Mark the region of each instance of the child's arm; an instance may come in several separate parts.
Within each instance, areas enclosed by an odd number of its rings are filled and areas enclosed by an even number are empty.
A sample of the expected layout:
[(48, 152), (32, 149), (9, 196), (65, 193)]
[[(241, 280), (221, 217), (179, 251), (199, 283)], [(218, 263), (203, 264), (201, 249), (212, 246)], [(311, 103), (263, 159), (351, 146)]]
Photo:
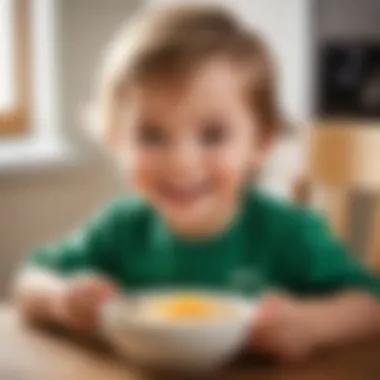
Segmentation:
[(27, 320), (42, 322), (51, 322), (54, 318), (54, 305), (57, 298), (63, 291), (66, 285), (64, 281), (58, 276), (46, 271), (41, 271), (31, 270), (21, 272), (17, 277), (13, 287), (13, 299), (18, 310)]
[(287, 359), (299, 359), (318, 348), (331, 346), (366, 338), (380, 333), (380, 303), (377, 298), (380, 294), (380, 280), (359, 262), (354, 255), (349, 254), (345, 248), (334, 236), (320, 217), (308, 212), (293, 215), (282, 238), (278, 240), (279, 264), (279, 288), (303, 297), (298, 298), (283, 294), (270, 296), (263, 302), (252, 340), (253, 347)]
[(129, 228), (130, 220), (135, 220), (130, 217), (130, 206), (124, 202), (117, 201), (104, 211), (99, 213), (87, 223), (85, 227), (64, 239), (57, 244), (47, 246), (34, 251), (23, 266), (14, 283), (13, 292), (15, 303), (21, 315), (27, 319), (44, 323), (57, 323), (70, 329), (92, 331), (97, 323), (99, 307), (106, 300), (117, 292), (117, 288), (112, 281), (117, 282), (120, 256), (119, 252), (119, 241), (120, 231), (125, 235)]
[(380, 334), (380, 303), (372, 296), (368, 294), (360, 292), (348, 292), (343, 294), (325, 299), (318, 300), (304, 301), (302, 306), (305, 310), (305, 318), (310, 321), (310, 324), (313, 329), (314, 338), (318, 346), (327, 346), (346, 343), (352, 341), (371, 337)]
[(98, 321), (99, 309), (103, 303), (117, 292), (117, 288), (104, 278), (97, 276), (83, 276), (76, 277), (70, 280), (62, 278), (52, 272), (44, 271), (29, 270), (21, 273), (15, 282), (14, 291), (14, 296), (16, 307), (23, 317), (28, 320), (39, 323), (51, 323), (58, 324), (69, 329), (84, 332), (90, 332), (94, 330)]
[(315, 351), (316, 349), (339, 345), (348, 342), (372, 337), (380, 334), (380, 305), (377, 300), (365, 293), (357, 292), (349, 292), (326, 298), (302, 300), (283, 295), (271, 295), (264, 300), (255, 325), (252, 337), (253, 348), (273, 355), (278, 358), (288, 360), (299, 360)]

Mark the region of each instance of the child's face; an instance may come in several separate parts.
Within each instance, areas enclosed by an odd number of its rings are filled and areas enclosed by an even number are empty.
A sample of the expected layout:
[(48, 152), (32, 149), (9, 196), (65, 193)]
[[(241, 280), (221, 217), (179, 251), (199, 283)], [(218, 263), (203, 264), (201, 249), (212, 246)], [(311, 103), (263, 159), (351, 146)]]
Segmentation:
[(213, 230), (218, 225), (223, 223), (235, 211), (240, 192), (250, 174), (261, 162), (265, 148), (259, 141), (258, 131), (251, 111), (245, 103), (241, 84), (238, 79), (236, 71), (227, 61), (217, 60), (202, 66), (185, 86), (178, 90), (169, 85), (145, 86), (134, 94), (133, 100), (129, 99), (122, 118), (122, 140), (120, 152), (126, 165), (127, 174), (135, 188), (146, 196), (161, 213), (172, 227), (186, 233), (200, 233)]

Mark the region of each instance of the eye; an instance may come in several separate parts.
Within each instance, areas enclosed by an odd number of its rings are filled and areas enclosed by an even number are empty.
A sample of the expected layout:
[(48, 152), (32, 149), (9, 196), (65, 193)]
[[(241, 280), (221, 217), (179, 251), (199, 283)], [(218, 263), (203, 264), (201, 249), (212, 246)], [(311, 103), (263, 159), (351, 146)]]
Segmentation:
[(204, 125), (202, 130), (201, 133), (201, 139), (203, 144), (208, 145), (216, 145), (224, 142), (228, 136), (227, 128), (223, 124), (219, 123), (209, 123)]
[(149, 146), (156, 146), (165, 144), (167, 140), (167, 138), (162, 128), (156, 125), (150, 124), (144, 124), (146, 125), (141, 125), (138, 129), (137, 134), (137, 138), (138, 142), (142, 145)]

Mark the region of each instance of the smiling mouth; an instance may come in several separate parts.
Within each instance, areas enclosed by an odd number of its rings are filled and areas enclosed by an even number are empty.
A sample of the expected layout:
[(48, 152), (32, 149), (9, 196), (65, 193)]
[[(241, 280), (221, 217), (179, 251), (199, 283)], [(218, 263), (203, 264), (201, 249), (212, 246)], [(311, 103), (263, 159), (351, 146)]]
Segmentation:
[(168, 200), (179, 205), (190, 205), (199, 200), (210, 192), (211, 189), (210, 184), (204, 182), (195, 185), (181, 186), (174, 185), (170, 184), (165, 184), (161, 186), (161, 194)]

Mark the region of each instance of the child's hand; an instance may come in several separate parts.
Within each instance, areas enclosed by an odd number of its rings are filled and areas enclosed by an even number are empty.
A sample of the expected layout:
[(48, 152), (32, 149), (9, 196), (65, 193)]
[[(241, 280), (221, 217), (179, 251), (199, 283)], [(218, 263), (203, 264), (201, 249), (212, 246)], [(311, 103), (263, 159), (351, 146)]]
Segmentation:
[(94, 276), (81, 276), (72, 279), (64, 286), (57, 296), (54, 311), (56, 319), (66, 327), (72, 330), (85, 333), (93, 332), (96, 328), (99, 320), (99, 314), (101, 306), (118, 292), (117, 287), (102, 277)]
[(288, 296), (275, 294), (268, 296), (264, 299), (260, 308), (258, 318), (256, 322), (252, 336), (252, 345), (253, 349), (269, 354), (280, 360), (299, 360), (307, 356), (314, 350), (316, 343), (312, 333), (313, 330), (310, 315), (303, 303)]

